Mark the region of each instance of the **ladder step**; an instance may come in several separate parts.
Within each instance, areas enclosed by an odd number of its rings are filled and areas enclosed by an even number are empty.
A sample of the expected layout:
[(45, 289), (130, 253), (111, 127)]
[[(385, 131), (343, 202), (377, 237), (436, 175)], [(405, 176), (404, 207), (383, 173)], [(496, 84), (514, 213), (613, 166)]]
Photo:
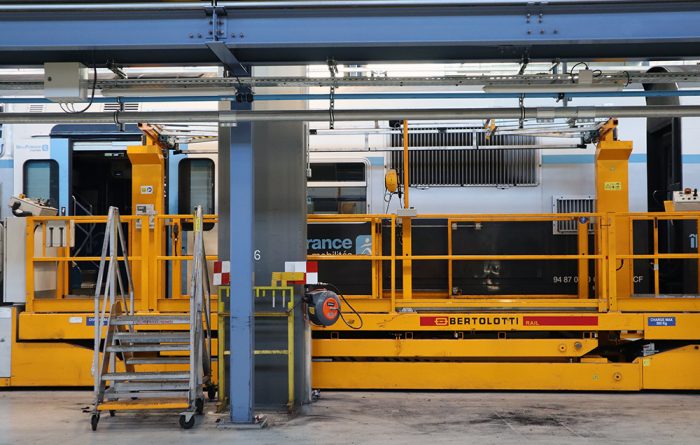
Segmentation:
[(123, 373), (107, 373), (102, 376), (102, 381), (176, 381), (189, 380), (190, 372), (125, 372)]
[(189, 351), (190, 347), (189, 344), (136, 344), (134, 345), (111, 345), (107, 347), (107, 352), (147, 352), (170, 351)]
[(189, 382), (179, 381), (170, 381), (164, 382), (160, 381), (156, 382), (125, 382), (117, 381), (112, 384), (108, 390), (120, 394), (132, 394), (135, 392), (145, 391), (149, 392), (164, 391), (189, 391)]
[(124, 315), (122, 316), (113, 317), (109, 324), (116, 325), (167, 325), (190, 324), (190, 317), (187, 315)]
[(136, 392), (126, 391), (112, 391), (111, 388), (105, 391), (105, 397), (112, 400), (118, 399), (131, 398), (145, 399), (146, 398), (173, 398), (177, 397), (182, 398), (188, 398), (189, 394), (189, 391), (140, 391)]
[(154, 357), (130, 357), (126, 359), (126, 364), (131, 365), (137, 365), (156, 364), (160, 365), (173, 364), (189, 364), (190, 362), (189, 357), (163, 356), (156, 356)]
[(190, 333), (187, 331), (182, 331), (180, 332), (119, 332), (114, 334), (115, 338), (123, 342), (134, 343), (164, 343), (168, 342), (173, 343), (188, 343), (190, 339)]
[(188, 400), (183, 400), (161, 399), (155, 398), (157, 399), (141, 399), (125, 401), (118, 401), (104, 402), (97, 405), (96, 410), (103, 411), (113, 410), (117, 411), (122, 410), (159, 410), (182, 409), (187, 409), (191, 406)]

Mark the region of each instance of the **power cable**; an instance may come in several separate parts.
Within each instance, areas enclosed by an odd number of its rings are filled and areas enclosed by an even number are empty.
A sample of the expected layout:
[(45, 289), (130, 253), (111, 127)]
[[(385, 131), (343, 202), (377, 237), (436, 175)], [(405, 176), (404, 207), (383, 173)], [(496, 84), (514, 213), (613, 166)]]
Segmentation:
[(342, 320), (350, 329), (357, 330), (361, 329), (364, 325), (364, 321), (359, 313), (348, 301), (338, 287), (330, 283), (319, 283), (319, 285), (329, 287), (334, 291), (351, 310), (357, 317), (360, 324), (356, 327), (348, 323), (343, 314), (339, 307), (339, 315)]
[[(69, 114), (80, 114), (85, 112), (93, 106), (96, 91), (97, 77), (97, 68), (95, 63), (93, 63), (93, 76), (92, 89), (91, 96), (89, 102), (86, 107), (81, 110), (76, 111), (72, 103), (60, 104), (62, 110)], [(63, 105), (67, 106), (65, 109)]]

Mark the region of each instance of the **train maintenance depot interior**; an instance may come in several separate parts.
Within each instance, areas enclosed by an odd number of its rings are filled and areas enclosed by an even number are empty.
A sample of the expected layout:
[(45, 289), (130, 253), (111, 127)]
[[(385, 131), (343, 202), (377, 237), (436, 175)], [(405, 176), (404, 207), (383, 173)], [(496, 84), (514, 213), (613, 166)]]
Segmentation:
[(0, 444), (253, 443), (477, 443), (482, 444), (697, 443), (700, 396), (700, 2), (628, 0), (498, 0), (0, 1)]

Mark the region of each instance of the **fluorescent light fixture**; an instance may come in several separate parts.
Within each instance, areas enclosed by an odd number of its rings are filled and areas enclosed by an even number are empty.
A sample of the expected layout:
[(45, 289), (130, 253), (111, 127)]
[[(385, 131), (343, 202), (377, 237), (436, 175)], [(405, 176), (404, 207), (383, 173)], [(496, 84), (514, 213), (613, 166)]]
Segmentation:
[(107, 97), (158, 97), (189, 96), (228, 96), (235, 97), (236, 93), (235, 88), (200, 88), (196, 87), (182, 88), (158, 88), (150, 87), (148, 88), (105, 88), (101, 89), (102, 96)]
[(487, 93), (562, 93), (573, 92), (590, 93), (597, 92), (620, 91), (624, 89), (624, 83), (611, 82), (609, 83), (583, 84), (574, 83), (568, 84), (501, 84), (485, 85), (482, 90)]

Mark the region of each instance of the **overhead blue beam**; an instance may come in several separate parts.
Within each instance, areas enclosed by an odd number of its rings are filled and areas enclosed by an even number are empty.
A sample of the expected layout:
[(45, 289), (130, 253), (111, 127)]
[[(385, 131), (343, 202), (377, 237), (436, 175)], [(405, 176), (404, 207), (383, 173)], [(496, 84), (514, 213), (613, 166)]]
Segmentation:
[(120, 63), (221, 63), (206, 44), (216, 40), (226, 45), (238, 61), (254, 64), (320, 62), (332, 57), (341, 62), (358, 62), (388, 60), (488, 60), (553, 59), (696, 57), (700, 52), (700, 2), (678, 1), (650, 2), (639, 1), (570, 4), (539, 2), (530, 3), (452, 6), (441, 5), (382, 7), (341, 6), (332, 8), (216, 9), (169, 10), (165, 7), (156, 13), (112, 12), (83, 10), (56, 12), (44, 11), (0, 12), (0, 65), (40, 64), (46, 61), (75, 60), (89, 64), (113, 61)]

